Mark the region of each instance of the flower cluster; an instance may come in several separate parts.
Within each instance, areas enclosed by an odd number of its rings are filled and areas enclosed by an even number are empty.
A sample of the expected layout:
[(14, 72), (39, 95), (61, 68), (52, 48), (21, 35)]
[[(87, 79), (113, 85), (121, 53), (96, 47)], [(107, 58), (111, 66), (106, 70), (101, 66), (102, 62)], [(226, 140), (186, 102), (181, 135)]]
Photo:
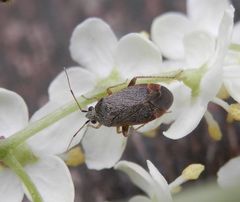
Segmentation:
[[(196, 128), (203, 117), (207, 120), (210, 136), (216, 140), (221, 139), (221, 131), (217, 123), (207, 108), (210, 102), (216, 103), (225, 109), (229, 114), (229, 120), (240, 120), (240, 79), (240, 23), (233, 25), (234, 9), (227, 0), (187, 0), (187, 15), (173, 12), (164, 14), (154, 19), (149, 37), (141, 33), (129, 33), (118, 40), (109, 26), (103, 20), (96, 18), (88, 18), (74, 29), (70, 42), (70, 51), (72, 59), (80, 65), (67, 68), (67, 76), (63, 70), (52, 82), (48, 88), (49, 101), (42, 107), (28, 121), (28, 113), (26, 105), (22, 98), (15, 93), (5, 89), (0, 89), (0, 182), (0, 192), (2, 200), (8, 202), (22, 201), (24, 192), (31, 201), (64, 202), (72, 202), (74, 198), (74, 189), (69, 171), (63, 160), (70, 162), (69, 158), (76, 158), (77, 151), (67, 155), (68, 149), (80, 144), (84, 154), (83, 158), (88, 168), (97, 170), (113, 167), (126, 173), (135, 184), (149, 196), (136, 196), (129, 200), (133, 202), (162, 201), (172, 201), (171, 191), (187, 180), (197, 179), (204, 167), (199, 164), (194, 164), (184, 170), (181, 176), (169, 185), (151, 161), (147, 161), (149, 173), (137, 164), (125, 161), (119, 161), (126, 146), (128, 138), (118, 134), (115, 127), (100, 126), (97, 130), (89, 124), (79, 130), (87, 121), (83, 110), (105, 96), (107, 88), (120, 84), (124, 87), (135, 76), (162, 76), (158, 81), (173, 93), (173, 103), (168, 113), (142, 126), (138, 131), (144, 133), (157, 127), (163, 123), (170, 124), (169, 128), (162, 133), (167, 137), (173, 139), (179, 139), (189, 134)], [(229, 185), (235, 177), (239, 179), (237, 169), (240, 165), (239, 157), (226, 164), (218, 173), (218, 181), (221, 186)], [(230, 105), (223, 99), (222, 88), (237, 102)], [(77, 99), (75, 101), (70, 91), (70, 87)]]

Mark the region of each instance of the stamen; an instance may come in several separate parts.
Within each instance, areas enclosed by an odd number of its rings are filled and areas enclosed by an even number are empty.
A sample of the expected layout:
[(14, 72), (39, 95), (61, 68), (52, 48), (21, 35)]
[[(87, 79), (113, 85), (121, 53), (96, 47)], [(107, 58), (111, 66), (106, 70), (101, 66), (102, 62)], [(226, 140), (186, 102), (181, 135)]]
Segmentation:
[(145, 39), (149, 39), (150, 37), (149, 33), (146, 31), (144, 30), (139, 33), (141, 37), (143, 37)]
[(229, 111), (228, 111), (231, 118), (237, 121), (240, 121), (240, 104), (238, 103), (234, 103), (236, 104), (231, 104), (229, 108)]
[(229, 94), (227, 90), (223, 84), (219, 91), (217, 95), (218, 98), (223, 100), (229, 98), (230, 95)]
[(67, 153), (65, 157), (64, 158), (65, 161), (67, 165), (72, 166), (77, 166), (83, 164), (85, 162), (85, 158), (83, 153), (80, 147), (76, 147), (72, 149), (68, 152)]
[(171, 183), (169, 185), (171, 192), (173, 192), (177, 189), (180, 189), (181, 187), (180, 185), (189, 180), (194, 180), (198, 179), (200, 175), (204, 169), (204, 166), (201, 164), (191, 164), (183, 170), (182, 175), (177, 178)]
[(205, 169), (204, 165), (200, 164), (192, 164), (190, 165), (183, 170), (182, 174), (183, 178), (185, 178), (187, 180), (194, 180), (198, 179), (200, 175), (204, 170)]
[(226, 111), (228, 112), (229, 111), (229, 107), (230, 107), (228, 103), (223, 100), (219, 98), (215, 97), (216, 98), (213, 98), (212, 102), (220, 106)]
[(211, 113), (208, 111), (206, 111), (204, 116), (207, 122), (208, 126), (208, 131), (210, 136), (213, 140), (217, 141), (221, 140), (222, 136), (221, 130), (218, 123), (217, 122), (213, 117)]
[(177, 177), (174, 181), (169, 184), (169, 187), (172, 193), (173, 193), (176, 191), (174, 190), (178, 188), (176, 187), (180, 187), (180, 185), (187, 181), (186, 179), (182, 177), (182, 175), (178, 177)]
[(156, 127), (155, 129), (152, 129), (143, 133), (143, 136), (150, 138), (152, 138), (156, 137), (157, 131)]

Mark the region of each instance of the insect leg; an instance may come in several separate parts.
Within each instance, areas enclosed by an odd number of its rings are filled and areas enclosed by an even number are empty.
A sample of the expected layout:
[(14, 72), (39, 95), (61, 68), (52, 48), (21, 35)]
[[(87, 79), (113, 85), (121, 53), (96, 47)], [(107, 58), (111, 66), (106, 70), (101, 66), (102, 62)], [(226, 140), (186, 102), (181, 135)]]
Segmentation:
[(136, 76), (132, 78), (128, 85), (129, 86), (134, 86), (136, 83), (137, 79), (161, 79), (165, 80), (163, 79), (167, 80), (165, 79), (173, 79), (178, 77), (183, 71), (182, 70), (178, 70), (174, 72), (172, 74), (172, 71), (170, 75), (170, 73), (163, 73), (163, 75), (157, 76)]
[(88, 127), (91, 127), (97, 129), (101, 127), (103, 125), (99, 123), (97, 124), (99, 125), (94, 126), (96, 125), (93, 125), (89, 124)]
[(147, 124), (145, 123), (141, 125), (136, 128), (133, 127), (134, 130), (137, 131), (145, 125)]
[(119, 134), (121, 134), (122, 133), (121, 126), (117, 126), (116, 128), (116, 132)]
[(120, 86), (125, 84), (127, 81), (127, 79), (125, 82), (111, 86), (106, 89), (108, 95), (111, 95), (113, 93), (111, 89), (113, 89)]
[(91, 98), (84, 96), (86, 95), (81, 95), (81, 97), (82, 97), (86, 100), (93, 100), (91, 99), (99, 100), (99, 98), (98, 98), (94, 96), (95, 97), (89, 97)]
[(122, 128), (122, 132), (124, 137), (127, 137), (128, 135), (128, 133), (129, 125), (123, 125)]

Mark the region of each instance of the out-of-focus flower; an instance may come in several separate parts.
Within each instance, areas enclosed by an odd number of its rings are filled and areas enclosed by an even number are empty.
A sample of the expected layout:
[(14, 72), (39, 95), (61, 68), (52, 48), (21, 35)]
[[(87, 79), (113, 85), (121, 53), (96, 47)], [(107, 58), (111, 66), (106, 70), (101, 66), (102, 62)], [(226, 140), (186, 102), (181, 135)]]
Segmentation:
[(172, 198), (171, 191), (175, 190), (178, 187), (185, 182), (189, 180), (194, 180), (198, 178), (201, 173), (205, 167), (200, 164), (193, 164), (187, 167), (178, 178), (169, 184), (157, 169), (152, 163), (151, 161), (147, 161), (147, 165), (149, 170), (149, 173), (137, 164), (131, 162), (125, 161), (121, 161), (116, 164), (114, 168), (122, 171), (128, 175), (132, 182), (146, 193), (148, 197), (140, 195), (134, 197), (130, 199), (130, 202), (169, 202), (173, 201)]
[[(34, 144), (29, 143), (28, 145), (24, 143), (17, 147), (12, 152), (16, 158), (24, 168), (39, 192), (43, 200), (43, 201), (54, 202), (58, 201), (61, 202), (74, 202), (74, 189), (69, 170), (63, 161), (52, 153), (51, 154), (45, 153), (46, 154), (37, 153), (37, 154), (30, 152), (41, 146), (40, 144)], [(17, 94), (11, 91), (1, 88), (0, 89), (0, 118), (1, 122), (0, 129), (0, 136), (3, 138), (7, 138), (16, 132), (27, 126), (28, 122), (28, 112), (27, 107), (23, 99)], [(14, 172), (11, 171), (7, 166), (0, 162), (0, 189), (1, 201), (8, 202), (17, 202), (22, 201), (25, 192), (29, 197), (29, 195), (25, 188)], [(57, 145), (49, 139), (44, 140), (52, 147)], [(35, 140), (33, 136), (31, 143), (34, 143)]]
[(228, 188), (240, 186), (240, 171), (239, 173), (240, 167), (240, 156), (233, 158), (230, 160), (224, 165), (220, 168), (217, 174), (218, 178), (217, 180), (219, 185), (224, 188)]
[[(137, 75), (152, 75), (161, 73), (161, 66), (162, 58), (156, 46), (149, 40), (143, 37), (139, 34), (128, 34), (117, 41), (116, 37), (109, 26), (101, 20), (96, 18), (91, 18), (86, 20), (75, 28), (71, 38), (70, 51), (73, 59), (86, 68), (74, 67), (67, 69), (69, 76), (73, 91), (76, 96), (82, 95), (94, 89), (104, 90), (113, 85), (118, 84)], [(110, 128), (102, 126), (97, 130), (89, 127), (81, 143), (84, 151), (86, 164), (89, 168), (96, 169), (108, 168), (113, 166), (120, 158), (125, 147), (127, 138), (121, 135), (116, 133), (116, 128), (112, 127)], [(55, 139), (57, 147), (52, 147), (50, 152), (55, 152), (59, 153), (66, 149), (71, 139), (71, 137), (80, 127), (86, 121), (85, 114), (76, 112), (52, 126), (47, 130), (41, 132), (35, 136), (42, 146), (41, 152), (47, 152), (45, 148), (46, 144), (45, 139)], [(66, 75), (62, 72), (51, 84), (49, 88), (49, 102), (33, 115), (32, 121), (39, 119), (56, 108), (73, 99), (68, 88)], [(85, 130), (83, 129), (77, 136), (71, 145), (76, 145), (81, 140)], [(64, 141), (59, 142), (59, 137), (64, 137)]]

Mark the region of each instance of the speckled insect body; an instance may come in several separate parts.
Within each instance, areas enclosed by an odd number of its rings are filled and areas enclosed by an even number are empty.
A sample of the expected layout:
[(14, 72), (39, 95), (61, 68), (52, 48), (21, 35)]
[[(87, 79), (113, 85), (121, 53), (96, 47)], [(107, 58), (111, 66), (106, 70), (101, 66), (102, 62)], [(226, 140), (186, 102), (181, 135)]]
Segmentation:
[(67, 73), (66, 68), (65, 70), (70, 90), (77, 104), (81, 111), (86, 113), (86, 118), (88, 119), (82, 127), (77, 131), (73, 137), (74, 138), (79, 131), (87, 124), (90, 122), (93, 124), (98, 123), (97, 127), (96, 125), (91, 125), (91, 127), (98, 128), (103, 125), (109, 127), (116, 127), (118, 133), (122, 133), (124, 136), (128, 136), (128, 132), (129, 126), (138, 125), (143, 125), (159, 117), (165, 113), (169, 109), (173, 102), (173, 96), (171, 92), (165, 87), (161, 85), (152, 83), (142, 84), (136, 84), (137, 79), (142, 78), (156, 78), (154, 77), (142, 76), (134, 77), (130, 82), (127, 87), (118, 92), (114, 93), (109, 89), (114, 88), (112, 87), (107, 88), (108, 96), (100, 99), (95, 106), (96, 107), (91, 106), (86, 110), (82, 110), (71, 88), (70, 82)]
[[(128, 136), (128, 127), (134, 125), (145, 124), (159, 117), (167, 111), (172, 104), (173, 100), (173, 96), (171, 92), (165, 87), (160, 85), (150, 83), (152, 84), (139, 84), (130, 86), (118, 92), (101, 99), (96, 105), (94, 109), (93, 107), (86, 115), (86, 116), (90, 121), (94, 120), (100, 124), (109, 127), (118, 127), (118, 132), (122, 132), (124, 136)], [(122, 130), (119, 130), (119, 127), (122, 127)]]

